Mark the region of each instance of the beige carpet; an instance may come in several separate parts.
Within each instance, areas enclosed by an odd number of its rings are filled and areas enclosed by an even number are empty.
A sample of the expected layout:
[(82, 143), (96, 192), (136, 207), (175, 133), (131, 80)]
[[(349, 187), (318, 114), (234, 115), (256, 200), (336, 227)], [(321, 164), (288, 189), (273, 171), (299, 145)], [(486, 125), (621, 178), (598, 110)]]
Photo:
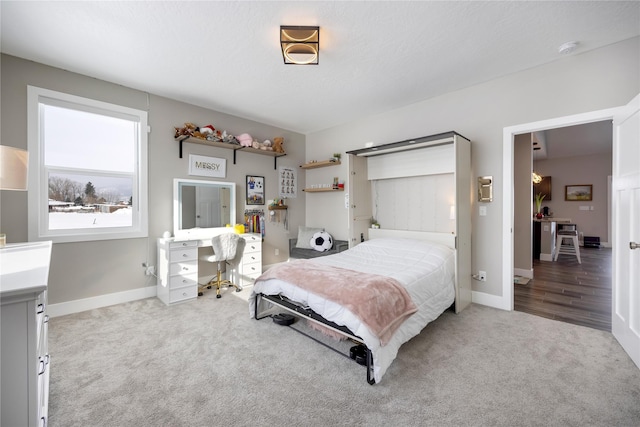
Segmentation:
[(370, 387), (365, 381), (365, 368), (293, 331), (268, 320), (250, 320), (243, 294), (226, 293), (218, 300), (213, 292), (191, 302), (170, 307), (153, 298), (51, 319), (49, 336), (51, 359), (50, 427), (98, 426), (484, 426), (633, 426), (640, 420), (640, 372), (610, 333), (532, 316), (526, 313), (501, 311), (473, 304), (459, 315), (447, 311), (403, 347), (381, 383)]

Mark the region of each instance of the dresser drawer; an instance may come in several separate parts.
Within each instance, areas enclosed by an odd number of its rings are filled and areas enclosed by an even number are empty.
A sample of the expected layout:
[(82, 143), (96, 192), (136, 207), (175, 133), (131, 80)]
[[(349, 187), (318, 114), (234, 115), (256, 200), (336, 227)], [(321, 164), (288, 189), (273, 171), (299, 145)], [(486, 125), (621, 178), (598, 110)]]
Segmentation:
[(250, 253), (245, 252), (243, 255), (242, 262), (243, 265), (252, 263), (256, 263), (261, 264), (262, 262), (262, 253), (260, 252), (248, 252)]
[(196, 273), (185, 275), (177, 275), (169, 277), (169, 289), (173, 290), (184, 287), (193, 286), (197, 287), (197, 271)]
[(169, 250), (173, 250), (181, 248), (197, 248), (198, 244), (198, 240), (195, 240), (191, 241), (178, 241), (170, 242), (169, 245)]
[(180, 301), (189, 299), (196, 298), (198, 290), (197, 286), (192, 286), (194, 287), (190, 287), (184, 288), (171, 290), (169, 294), (169, 302), (172, 303)]
[(198, 255), (198, 251), (197, 247), (193, 248), (183, 248), (172, 250), (170, 252), (170, 257), (169, 262), (172, 263), (176, 262), (192, 260), (196, 260)]
[(250, 253), (257, 252), (261, 252), (261, 243), (251, 242), (247, 242), (245, 246), (244, 251), (245, 254)]
[(244, 234), (240, 236), (243, 237), (248, 245), (251, 243), (261, 243), (262, 239), (260, 235), (252, 234)]
[(189, 261), (179, 262), (174, 262), (169, 265), (169, 276), (178, 275), (185, 275), (193, 273), (197, 273), (198, 267), (197, 260), (193, 260)]
[(242, 276), (245, 277), (251, 277), (255, 279), (256, 278), (261, 274), (262, 274), (262, 267), (260, 263), (250, 263), (246, 264), (242, 264)]

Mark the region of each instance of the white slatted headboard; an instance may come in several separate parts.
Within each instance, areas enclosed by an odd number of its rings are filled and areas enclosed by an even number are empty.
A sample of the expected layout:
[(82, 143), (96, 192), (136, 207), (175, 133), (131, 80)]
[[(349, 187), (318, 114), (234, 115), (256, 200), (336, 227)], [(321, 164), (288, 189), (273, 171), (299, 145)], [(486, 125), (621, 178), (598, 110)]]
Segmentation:
[(368, 234), (370, 239), (379, 238), (403, 238), (428, 241), (445, 245), (454, 250), (456, 249), (456, 235), (450, 233), (418, 231), (402, 230), (380, 229), (369, 229)]

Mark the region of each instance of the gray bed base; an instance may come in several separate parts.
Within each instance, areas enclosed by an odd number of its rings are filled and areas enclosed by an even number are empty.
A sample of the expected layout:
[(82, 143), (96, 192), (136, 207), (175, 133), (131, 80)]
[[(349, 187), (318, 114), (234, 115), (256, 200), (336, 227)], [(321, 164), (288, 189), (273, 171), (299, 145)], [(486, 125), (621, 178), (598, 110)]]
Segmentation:
[[(344, 336), (357, 343), (364, 345), (366, 349), (366, 360), (367, 382), (371, 385), (375, 384), (373, 369), (373, 358), (371, 350), (366, 346), (361, 338), (355, 335), (346, 327), (327, 320), (312, 310), (301, 306), (280, 295), (267, 295), (260, 293), (256, 295), (254, 319), (259, 320), (272, 316), (269, 314), (264, 314), (272, 311), (273, 306), (266, 309), (261, 309), (263, 300), (265, 300), (274, 305), (299, 318), (303, 318), (321, 325), (330, 329)], [(322, 345), (346, 357), (350, 358), (350, 356), (311, 336), (300, 330), (295, 328), (290, 328), (297, 332), (310, 338)]]

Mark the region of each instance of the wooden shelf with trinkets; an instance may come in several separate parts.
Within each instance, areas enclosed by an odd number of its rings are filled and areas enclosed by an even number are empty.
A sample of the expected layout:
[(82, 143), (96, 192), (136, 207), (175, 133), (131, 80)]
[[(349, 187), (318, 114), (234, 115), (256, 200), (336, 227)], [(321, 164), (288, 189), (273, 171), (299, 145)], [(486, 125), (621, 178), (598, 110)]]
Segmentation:
[(229, 143), (211, 141), (189, 136), (180, 136), (174, 139), (179, 142), (179, 158), (183, 158), (183, 144), (184, 142), (209, 146), (233, 150), (233, 164), (236, 164), (236, 152), (239, 151), (274, 157), (274, 169), (277, 169), (277, 158), (287, 155), (286, 154), (267, 150), (256, 149), (252, 147), (247, 147)]

